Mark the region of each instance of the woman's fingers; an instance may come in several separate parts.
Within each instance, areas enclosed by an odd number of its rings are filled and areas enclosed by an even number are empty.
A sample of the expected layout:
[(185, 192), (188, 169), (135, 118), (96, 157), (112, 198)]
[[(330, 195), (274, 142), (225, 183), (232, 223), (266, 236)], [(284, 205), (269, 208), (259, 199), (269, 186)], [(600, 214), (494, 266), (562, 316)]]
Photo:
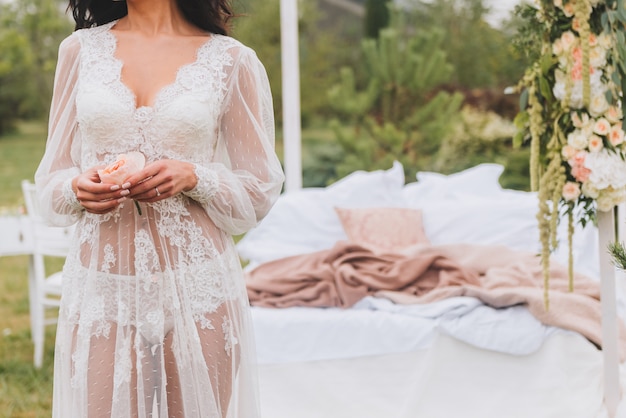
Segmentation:
[(101, 183), (97, 171), (98, 167), (94, 167), (86, 171), (77, 177), (74, 184), (76, 196), (83, 207), (90, 212), (95, 213), (105, 213), (111, 210), (125, 200), (119, 200), (126, 197), (130, 192), (116, 185)]
[(178, 194), (187, 188), (192, 188), (195, 184), (195, 168), (193, 164), (176, 160), (160, 160), (148, 165), (142, 170), (129, 178), (124, 186), (130, 190), (128, 197), (143, 202), (152, 203)]

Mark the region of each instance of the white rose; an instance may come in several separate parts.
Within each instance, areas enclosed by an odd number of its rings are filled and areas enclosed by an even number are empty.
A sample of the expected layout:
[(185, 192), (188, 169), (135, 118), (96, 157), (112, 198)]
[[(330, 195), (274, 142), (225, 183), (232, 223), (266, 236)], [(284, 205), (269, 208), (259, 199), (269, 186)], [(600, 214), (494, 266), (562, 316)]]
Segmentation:
[(592, 199), (596, 199), (599, 195), (599, 191), (595, 186), (594, 184), (588, 181), (582, 184), (582, 194)]
[(578, 112), (572, 112), (571, 115), (572, 122), (575, 128), (582, 129), (585, 127), (589, 125), (589, 123), (590, 119), (588, 114), (583, 112), (580, 116)]
[(591, 48), (589, 55), (590, 63), (592, 67), (597, 68), (603, 67), (606, 63), (606, 52), (600, 45), (595, 47)]
[(589, 142), (586, 136), (579, 130), (576, 130), (568, 135), (567, 140), (568, 145), (577, 150), (583, 150), (588, 147)]
[(598, 40), (598, 44), (605, 50), (609, 50), (612, 46), (612, 40), (611, 36), (605, 33), (603, 33), (599, 35)]
[(600, 211), (605, 212), (609, 211), (615, 206), (613, 197), (608, 193), (600, 192), (600, 195), (596, 198), (597, 208)]
[(594, 117), (600, 117), (608, 110), (610, 106), (604, 94), (601, 93), (593, 96), (590, 103), (589, 110), (590, 114)]
[(571, 31), (567, 31), (562, 34), (561, 38), (562, 46), (564, 51), (568, 51), (572, 49), (573, 46), (577, 44), (577, 38), (575, 34)]

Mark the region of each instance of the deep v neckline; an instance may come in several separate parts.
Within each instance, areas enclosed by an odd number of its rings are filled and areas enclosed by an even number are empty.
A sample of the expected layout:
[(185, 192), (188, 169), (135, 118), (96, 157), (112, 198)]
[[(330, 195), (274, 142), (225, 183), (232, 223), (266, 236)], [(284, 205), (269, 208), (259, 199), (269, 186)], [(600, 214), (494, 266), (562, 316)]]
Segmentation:
[(122, 71), (126, 63), (116, 55), (118, 47), (118, 37), (113, 33), (112, 29), (116, 25), (117, 21), (113, 21), (108, 26), (106, 31), (112, 42), (112, 46), (110, 49), (110, 58), (117, 64), (115, 67), (117, 72), (116, 77), (118, 83), (126, 93), (128, 95), (135, 113), (142, 111), (153, 111), (161, 105), (161, 101), (167, 91), (176, 89), (180, 82), (181, 74), (186, 70), (195, 66), (199, 63), (202, 51), (210, 45), (216, 35), (210, 34), (207, 39), (198, 46), (195, 51), (193, 60), (178, 67), (174, 75), (173, 80), (165, 84), (158, 89), (152, 99), (152, 103), (139, 106), (136, 93), (132, 88), (125, 83), (122, 77)]

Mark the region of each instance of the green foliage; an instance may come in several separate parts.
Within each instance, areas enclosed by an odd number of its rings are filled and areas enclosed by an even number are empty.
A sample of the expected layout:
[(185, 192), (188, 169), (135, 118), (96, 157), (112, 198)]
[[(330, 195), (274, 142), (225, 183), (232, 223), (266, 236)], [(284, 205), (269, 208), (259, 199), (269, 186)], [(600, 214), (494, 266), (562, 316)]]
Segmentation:
[(387, 27), (389, 23), (389, 12), (388, 5), (391, 0), (367, 0), (365, 4), (365, 11), (366, 9), (364, 35), (369, 38), (377, 38), (383, 28)]
[(530, 185), (528, 177), (529, 165), (529, 153), (527, 148), (513, 147), (512, 138), (516, 131), (514, 124), (509, 120), (491, 111), (480, 110), (466, 106), (461, 111), (459, 120), (450, 134), (444, 138), (435, 159), (434, 170), (447, 174), (457, 172), (479, 164), (488, 162), (497, 163), (505, 166), (505, 171), (500, 180), (502, 186), (508, 188), (528, 190)]
[(515, 85), (521, 76), (529, 61), (523, 53), (513, 47), (513, 39), (520, 21), (513, 19), (502, 23), (502, 28), (494, 28), (485, 21), (485, 16), (488, 10), (484, 0), (454, 0), (416, 1), (410, 3), (415, 6), (415, 11), (409, 13), (413, 26), (426, 29), (435, 28), (443, 29), (444, 37), (442, 46), (455, 70), (450, 79), (453, 84), (468, 88), (499, 87)]
[[(336, 27), (329, 24), (326, 16), (317, 7), (315, 2), (307, 2), (299, 1), (299, 34), (300, 38), (299, 49), (300, 54), (301, 100), (302, 121), (304, 126), (319, 117), (323, 117), (329, 113), (326, 90), (338, 80), (339, 75), (337, 69), (344, 65), (350, 65), (354, 57), (349, 37), (342, 33), (350, 26), (350, 21), (344, 22), (344, 28)], [(274, 103), (275, 116), (278, 124), (282, 122), (282, 99), (280, 33), (280, 0), (266, 0), (262, 2), (248, 2), (242, 5), (245, 9), (242, 16), (235, 21), (233, 36), (254, 49), (266, 68), (270, 81)]]
[(14, 28), (0, 28), (0, 135), (5, 134), (13, 129), (18, 118), (28, 115), (34, 108), (33, 99), (36, 95), (36, 91), (31, 84), (33, 64), (34, 60), (32, 51), (26, 37)]
[(68, 18), (63, 14), (61, 3), (56, 0), (17, 0), (9, 3), (0, 3), (0, 136), (13, 129), (16, 120), (23, 118), (41, 117), (46, 115), (51, 98), (53, 78), (58, 46), (62, 39), (71, 32), (72, 26)]
[(437, 152), (441, 140), (451, 128), (450, 120), (455, 120), (463, 96), (436, 90), (437, 86), (447, 81), (453, 70), (440, 47), (444, 35), (438, 30), (419, 31), (410, 35), (405, 28), (399, 14), (393, 13), (391, 27), (382, 30), (378, 40), (363, 40), (362, 49), (365, 63), (366, 79), (364, 88), (358, 89), (353, 70), (349, 68), (342, 69), (340, 82), (331, 88), (328, 93), (331, 105), (353, 128), (349, 130), (344, 129), (341, 122), (334, 120), (331, 126), (344, 152), (344, 159), (336, 165), (336, 174), (341, 177), (357, 169), (370, 170), (389, 167), (394, 159), (402, 162), (408, 174), (414, 172), (415, 168), (429, 166), (432, 156)]

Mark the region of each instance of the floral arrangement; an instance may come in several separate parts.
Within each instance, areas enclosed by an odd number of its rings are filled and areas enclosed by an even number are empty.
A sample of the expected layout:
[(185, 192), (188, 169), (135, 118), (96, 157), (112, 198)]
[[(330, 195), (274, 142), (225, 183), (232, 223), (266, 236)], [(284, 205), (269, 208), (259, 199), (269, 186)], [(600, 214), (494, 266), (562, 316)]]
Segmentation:
[(515, 120), (519, 130), (517, 141), (530, 140), (531, 156), (531, 187), (538, 192), (540, 202), (538, 216), (543, 261), (545, 301), (548, 308), (549, 272), (549, 256), (558, 244), (556, 231), (559, 220), (567, 216), (570, 253), (570, 290), (573, 290), (572, 238), (575, 220), (585, 223), (595, 221), (596, 210), (607, 211), (626, 200), (626, 147), (623, 124), (622, 86), (626, 79), (626, 44), (624, 30), (626, 15), (624, 0), (535, 0), (535, 4), (525, 6), (519, 12), (541, 36), (541, 50), (535, 63), (527, 71), (519, 86), (521, 93), (521, 111)]

